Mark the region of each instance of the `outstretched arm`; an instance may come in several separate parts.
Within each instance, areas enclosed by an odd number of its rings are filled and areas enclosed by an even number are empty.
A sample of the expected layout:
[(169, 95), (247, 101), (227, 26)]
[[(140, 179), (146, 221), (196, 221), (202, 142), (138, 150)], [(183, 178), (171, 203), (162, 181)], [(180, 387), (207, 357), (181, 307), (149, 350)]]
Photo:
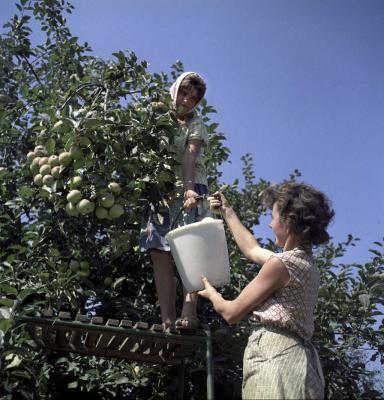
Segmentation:
[(259, 273), (243, 290), (235, 300), (225, 300), (208, 281), (207, 278), (203, 278), (205, 289), (198, 292), (199, 295), (206, 298), (211, 301), (216, 312), (220, 314), (229, 324), (233, 324), (237, 322), (272, 295), (275, 291), (284, 286), (289, 282), (290, 277), (288, 271), (282, 262), (277, 257), (272, 257), (264, 264)]
[(184, 201), (185, 199), (184, 207), (188, 208), (192, 208), (196, 206), (197, 202), (196, 198), (197, 194), (194, 189), (195, 181), (195, 176), (196, 160), (198, 155), (200, 151), (202, 142), (196, 139), (191, 139), (193, 140), (188, 141), (186, 148), (184, 152), (182, 163), (183, 173), (183, 181), (185, 194), (184, 195)]
[(214, 210), (220, 209), (225, 220), (232, 233), (235, 240), (239, 248), (246, 257), (257, 264), (262, 265), (268, 260), (273, 253), (272, 251), (262, 248), (259, 244), (256, 239), (251, 233), (241, 222), (233, 209), (229, 205), (226, 199), (221, 193), (217, 192), (213, 196), (208, 198), (211, 208)]

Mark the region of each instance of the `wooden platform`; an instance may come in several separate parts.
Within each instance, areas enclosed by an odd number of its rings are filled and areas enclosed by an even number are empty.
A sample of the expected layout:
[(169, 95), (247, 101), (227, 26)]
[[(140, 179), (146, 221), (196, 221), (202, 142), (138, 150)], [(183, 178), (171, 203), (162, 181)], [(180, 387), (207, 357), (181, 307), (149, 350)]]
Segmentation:
[(66, 312), (60, 312), (56, 318), (51, 313), (44, 311), (40, 317), (23, 317), (22, 322), (26, 323), (27, 329), (37, 344), (43, 349), (61, 352), (73, 352), (88, 355), (94, 355), (102, 357), (113, 357), (153, 363), (164, 363), (172, 365), (177, 365), (183, 363), (186, 357), (192, 357), (206, 342), (206, 335), (204, 330), (193, 331), (193, 335), (189, 334), (183, 334), (183, 331), (164, 331), (162, 325), (149, 325), (144, 322), (133, 322), (129, 320), (124, 320), (109, 319), (105, 321), (100, 317), (89, 317), (78, 314), (75, 321), (71, 320), (70, 314)]
[(200, 350), (205, 350), (205, 355), (207, 374), (207, 399), (214, 399), (214, 380), (211, 330), (208, 325), (203, 329), (191, 331), (176, 330), (172, 331), (164, 330), (162, 325), (149, 325), (144, 322), (134, 322), (127, 320), (109, 319), (105, 321), (100, 317), (88, 317), (79, 313), (73, 321), (70, 314), (66, 312), (61, 312), (55, 317), (51, 311), (41, 311), (39, 316), (23, 316), (20, 322), (25, 324), (28, 331), (33, 339), (41, 348), (49, 351), (68, 352), (105, 357), (112, 357), (141, 362), (156, 363), (161, 363), (180, 366), (178, 370), (179, 378), (178, 399), (183, 399), (184, 389), (184, 372), (186, 359), (192, 357)]

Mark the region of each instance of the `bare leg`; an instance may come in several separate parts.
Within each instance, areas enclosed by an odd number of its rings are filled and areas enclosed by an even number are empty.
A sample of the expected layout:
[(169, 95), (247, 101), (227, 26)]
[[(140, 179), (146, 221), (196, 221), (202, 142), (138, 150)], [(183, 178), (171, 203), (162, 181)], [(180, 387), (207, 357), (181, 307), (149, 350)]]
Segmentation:
[(176, 280), (174, 274), (171, 253), (164, 251), (152, 249), (150, 253), (153, 264), (155, 284), (160, 307), (162, 322), (165, 327), (169, 327), (175, 321), (176, 317), (175, 300), (176, 302)]
[(198, 297), (197, 293), (187, 293), (184, 288), (184, 300), (180, 319), (178, 319), (178, 325), (183, 327), (192, 328), (196, 328), (198, 323), (197, 318), (197, 303)]

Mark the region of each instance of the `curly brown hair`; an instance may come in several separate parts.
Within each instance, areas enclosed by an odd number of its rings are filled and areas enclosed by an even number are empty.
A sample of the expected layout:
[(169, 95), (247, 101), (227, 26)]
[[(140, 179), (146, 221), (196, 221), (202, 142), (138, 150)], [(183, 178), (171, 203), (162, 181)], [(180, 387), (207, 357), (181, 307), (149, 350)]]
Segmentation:
[(303, 244), (309, 244), (316, 245), (326, 243), (330, 237), (326, 230), (327, 227), (335, 215), (329, 200), (326, 195), (310, 185), (303, 183), (291, 182), (287, 182), (279, 185), (273, 185), (267, 188), (263, 193), (264, 202), (267, 207), (272, 209), (276, 202), (281, 221), (296, 235)]

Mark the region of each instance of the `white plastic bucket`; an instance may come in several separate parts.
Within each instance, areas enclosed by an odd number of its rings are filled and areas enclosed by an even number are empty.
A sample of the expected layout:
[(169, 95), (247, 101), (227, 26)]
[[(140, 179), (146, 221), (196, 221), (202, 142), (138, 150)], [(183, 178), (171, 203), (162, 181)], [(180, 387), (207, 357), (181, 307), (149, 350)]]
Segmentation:
[(216, 287), (222, 286), (230, 282), (230, 271), (227, 245), (224, 228), (222, 220), (206, 217), (202, 221), (190, 224), (173, 230), (168, 233), (166, 237), (169, 243), (171, 251), (173, 257), (184, 287), (188, 292), (192, 292), (204, 289), (201, 277), (206, 276), (211, 284)]

